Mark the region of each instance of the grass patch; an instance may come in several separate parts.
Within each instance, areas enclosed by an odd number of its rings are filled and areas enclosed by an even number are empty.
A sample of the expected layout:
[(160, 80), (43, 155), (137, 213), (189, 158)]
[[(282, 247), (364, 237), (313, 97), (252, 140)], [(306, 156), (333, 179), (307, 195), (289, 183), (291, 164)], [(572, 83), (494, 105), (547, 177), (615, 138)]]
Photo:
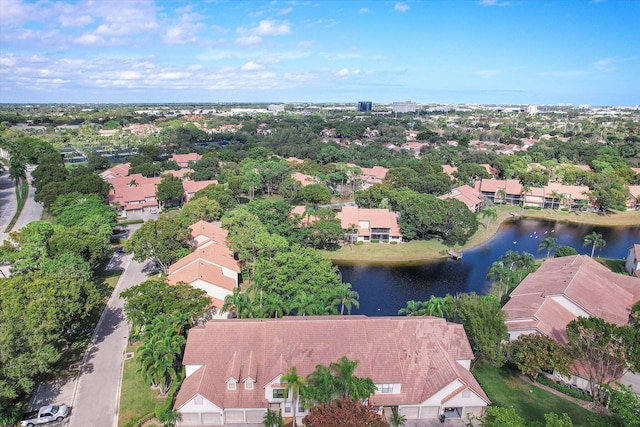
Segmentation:
[(499, 369), (487, 364), (478, 364), (473, 370), (474, 375), (491, 400), (494, 406), (509, 407), (514, 407), (517, 413), (529, 422), (536, 421), (545, 425), (544, 414), (554, 412), (559, 415), (566, 413), (570, 416), (574, 424), (586, 427), (607, 425), (608, 416), (603, 415), (592, 412), (568, 400), (542, 389), (523, 379), (514, 371), (506, 367)]
[[(122, 427), (126, 424), (131, 421), (137, 420), (146, 415), (154, 412), (156, 405), (161, 402), (158, 396), (158, 391), (151, 388), (137, 373), (137, 365), (135, 357), (124, 361), (124, 366), (121, 387), (121, 391), (119, 411), (118, 426)], [(140, 345), (127, 346), (127, 352), (136, 352)]]
[(118, 220), (117, 223), (118, 226), (125, 225), (140, 224), (144, 223), (144, 220), (142, 219), (134, 219), (132, 220), (121, 220), (123, 221)]
[(625, 275), (629, 275), (625, 269), (625, 260), (612, 259), (608, 258), (596, 258), (596, 260), (605, 266), (613, 272)]

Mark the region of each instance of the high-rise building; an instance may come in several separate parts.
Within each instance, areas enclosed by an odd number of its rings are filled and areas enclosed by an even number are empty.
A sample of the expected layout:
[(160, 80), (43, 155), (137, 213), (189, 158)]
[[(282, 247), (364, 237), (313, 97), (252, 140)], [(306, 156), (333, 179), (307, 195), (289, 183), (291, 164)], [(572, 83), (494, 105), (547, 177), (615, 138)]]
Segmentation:
[(370, 101), (359, 101), (358, 104), (358, 110), (359, 112), (363, 112), (372, 111), (372, 102)]
[(407, 101), (403, 102), (393, 102), (392, 106), (394, 114), (395, 113), (405, 113), (416, 112), (417, 104), (413, 102)]
[(536, 115), (538, 111), (537, 105), (533, 104), (532, 104), (527, 107), (527, 113), (530, 115)]

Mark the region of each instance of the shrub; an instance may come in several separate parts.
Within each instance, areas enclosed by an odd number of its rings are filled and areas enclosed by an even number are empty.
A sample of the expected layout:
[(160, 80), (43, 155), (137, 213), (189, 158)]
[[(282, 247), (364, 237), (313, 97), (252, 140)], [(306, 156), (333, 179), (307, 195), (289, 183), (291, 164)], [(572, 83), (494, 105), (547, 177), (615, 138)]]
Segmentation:
[(555, 382), (549, 378), (542, 376), (538, 376), (538, 382), (549, 387), (554, 389), (568, 396), (580, 399), (589, 402), (593, 400), (591, 396), (580, 391)]
[(538, 206), (524, 206), (523, 209), (528, 210), (526, 209), (535, 210), (540, 210), (542, 209)]
[(379, 243), (379, 240), (377, 239), (371, 239), (371, 243)]
[(354, 244), (358, 246), (365, 244), (364, 243), (364, 241), (359, 241)]
[(395, 245), (399, 243), (396, 241), (391, 241), (390, 243), (391, 245)]

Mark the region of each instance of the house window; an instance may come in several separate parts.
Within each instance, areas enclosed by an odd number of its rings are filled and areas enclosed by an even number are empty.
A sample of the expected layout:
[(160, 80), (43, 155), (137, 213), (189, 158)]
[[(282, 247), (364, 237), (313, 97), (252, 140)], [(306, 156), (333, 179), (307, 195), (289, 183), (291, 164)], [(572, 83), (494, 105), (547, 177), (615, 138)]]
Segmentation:
[(254, 383), (252, 379), (246, 379), (245, 382), (245, 389), (250, 390), (252, 390), (254, 387)]
[(233, 380), (229, 380), (227, 384), (228, 384), (228, 390), (236, 390), (236, 381), (232, 379)]
[(285, 402), (284, 407), (284, 413), (291, 413), (292, 408), (291, 407), (291, 403), (289, 402)]
[(275, 388), (277, 389), (273, 389), (273, 398), (276, 399), (281, 399), (285, 397), (284, 389), (282, 388)]
[(393, 384), (381, 384), (378, 388), (381, 394), (382, 393), (393, 393)]
[(197, 405), (202, 405), (203, 403), (203, 397), (198, 395), (196, 395), (194, 399), (194, 404)]

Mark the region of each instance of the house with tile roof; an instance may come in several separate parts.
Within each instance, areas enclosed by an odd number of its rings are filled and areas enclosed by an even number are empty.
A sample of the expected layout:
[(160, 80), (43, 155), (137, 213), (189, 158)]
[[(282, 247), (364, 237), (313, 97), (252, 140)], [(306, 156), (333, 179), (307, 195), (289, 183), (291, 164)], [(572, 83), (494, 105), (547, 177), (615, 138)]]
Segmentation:
[(640, 244), (635, 244), (629, 248), (627, 258), (626, 257), (625, 269), (630, 275), (636, 277), (640, 277)]
[[(520, 335), (536, 333), (547, 336), (565, 346), (569, 343), (565, 325), (579, 317), (599, 317), (610, 323), (621, 326), (629, 324), (632, 305), (640, 299), (640, 279), (614, 273), (585, 254), (547, 259), (537, 271), (528, 275), (510, 295), (510, 299), (502, 309), (507, 313), (505, 322), (509, 335), (509, 340), (516, 340)], [(589, 389), (588, 376), (579, 366), (575, 366), (574, 376), (567, 382), (582, 389)]]
[(320, 180), (318, 178), (299, 172), (294, 172), (290, 175), (292, 179), (297, 181), (304, 187), (309, 186), (307, 185), (315, 184), (319, 183)]
[(485, 199), (494, 203), (501, 203), (518, 204), (521, 202), (523, 186), (518, 180), (512, 179), (501, 180), (493, 178), (489, 179), (482, 178), (480, 182), (480, 191)]
[(352, 241), (370, 242), (376, 240), (382, 242), (402, 242), (402, 234), (399, 227), (396, 214), (388, 209), (371, 209), (359, 208), (355, 206), (343, 206), (342, 210), (335, 216), (340, 220), (343, 230), (350, 235), (344, 236)]
[(626, 201), (627, 210), (640, 210), (640, 185), (628, 185), (629, 192), (629, 196)]
[(161, 182), (161, 177), (156, 177), (148, 178), (140, 174), (125, 175), (113, 174), (109, 174), (106, 180), (111, 185), (108, 197), (109, 203), (114, 206), (116, 206), (120, 213), (126, 216), (133, 214), (148, 212), (153, 208), (158, 208), (158, 202), (156, 198), (157, 186)]
[(183, 180), (184, 196), (183, 200), (186, 202), (190, 201), (195, 195), (199, 191), (205, 188), (210, 185), (218, 184), (218, 180), (207, 180), (201, 181)]
[(176, 162), (180, 168), (189, 168), (189, 162), (196, 162), (201, 159), (202, 155), (195, 153), (189, 153), (187, 154), (174, 154), (169, 158), (170, 162), (172, 160)]
[[(444, 319), (432, 317), (301, 316), (276, 319), (216, 319), (189, 331), (183, 362), (187, 370), (173, 408), (181, 414), (180, 426), (247, 424), (260, 425), (267, 410), (281, 411), (285, 420), (293, 418), (291, 399), (286, 397), (283, 376), (288, 368), (295, 367), (300, 376), (307, 376), (319, 365), (327, 366), (344, 356), (359, 363), (354, 373), (358, 377), (372, 379), (378, 389), (368, 402), (389, 414), (395, 408), (409, 420), (436, 420), (443, 414), (448, 418), (466, 418), (468, 414), (479, 416), (490, 401), (469, 370), (473, 354), (462, 325), (447, 323)], [(298, 424), (308, 413), (308, 408), (296, 412)]]
[(212, 305), (218, 309), (218, 314), (224, 314), (220, 312), (226, 296), (231, 294), (241, 284), (241, 270), (232, 250), (228, 246), (227, 236), (228, 232), (217, 225), (203, 221), (199, 221), (191, 226), (192, 244), (195, 248), (193, 252), (170, 266), (167, 278), (170, 284), (186, 283), (196, 288), (204, 290), (212, 301)]
[(459, 200), (465, 204), (473, 213), (478, 213), (484, 201), (480, 192), (480, 191), (468, 185), (465, 185), (455, 188), (449, 193), (438, 197), (441, 199), (449, 199), (451, 198)]

